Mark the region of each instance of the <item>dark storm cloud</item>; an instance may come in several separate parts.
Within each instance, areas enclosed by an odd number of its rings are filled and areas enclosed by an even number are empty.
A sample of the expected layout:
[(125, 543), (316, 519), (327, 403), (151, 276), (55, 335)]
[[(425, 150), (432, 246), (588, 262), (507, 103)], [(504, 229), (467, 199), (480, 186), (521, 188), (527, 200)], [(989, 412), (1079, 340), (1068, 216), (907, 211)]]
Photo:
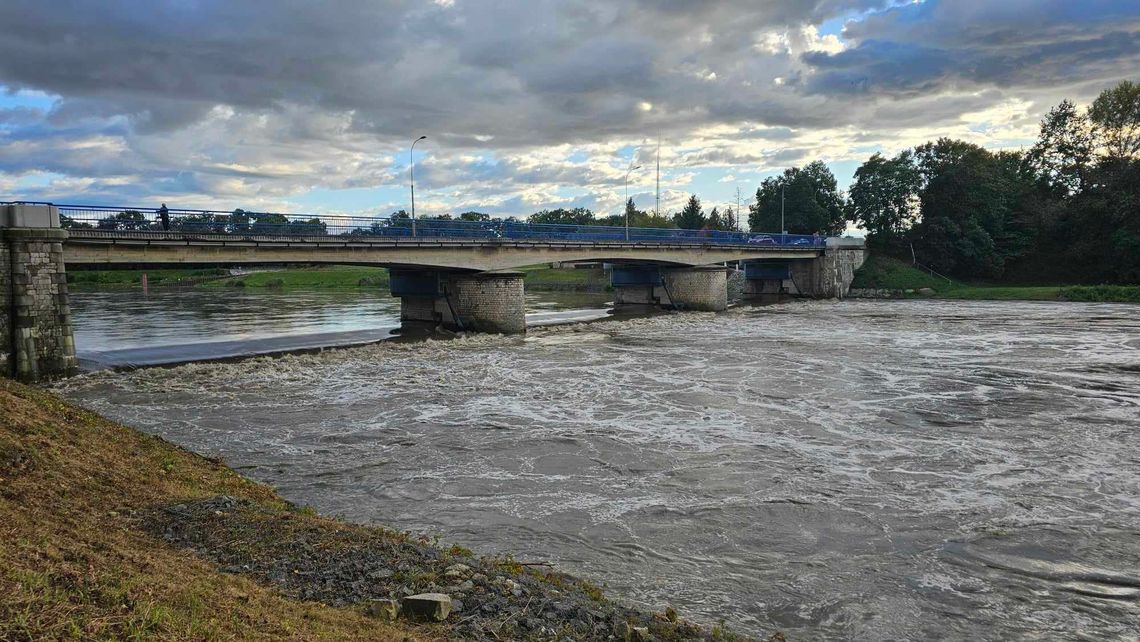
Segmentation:
[(1008, 0), (999, 3), (980, 0), (929, 0), (922, 4), (905, 5), (850, 25), (844, 34), (858, 45), (836, 54), (809, 52), (802, 59), (817, 70), (808, 86), (810, 91), (824, 94), (911, 95), (930, 94), (951, 87), (1037, 87), (1073, 83), (1093, 75), (1111, 82), (1129, 74), (1128, 64), (1140, 57), (1140, 5), (1134, 0), (1090, 0), (1083, 2), (1051, 0)]
[[(822, 153), (821, 130), (890, 137), (891, 129), (935, 126), (1012, 100), (1034, 104), (1032, 118), (1066, 94), (1079, 100), (1132, 73), (1140, 59), (1140, 8), (1135, 1), (933, 0), (918, 4), (900, 0), (528, 0), (345, 0), (327, 3), (296, 0), (7, 0), (0, 2), (0, 87), (43, 91), (59, 98), (51, 108), (0, 110), (0, 176), (41, 170), (76, 177), (117, 177), (171, 189), (286, 193), (307, 187), (373, 186), (393, 179), (389, 151), (404, 148), (413, 132), (430, 132), (433, 154), (455, 156), (424, 172), (442, 185), (483, 184), (525, 190), (559, 183), (611, 187), (622, 172), (576, 166), (563, 160), (538, 169), (524, 163), (525, 154), (561, 145), (600, 145), (662, 137), (696, 147), (683, 158), (688, 165), (770, 164), (788, 155)], [(804, 27), (850, 17), (843, 44)], [(457, 159), (487, 151), (500, 157), (500, 164), (462, 163)]]

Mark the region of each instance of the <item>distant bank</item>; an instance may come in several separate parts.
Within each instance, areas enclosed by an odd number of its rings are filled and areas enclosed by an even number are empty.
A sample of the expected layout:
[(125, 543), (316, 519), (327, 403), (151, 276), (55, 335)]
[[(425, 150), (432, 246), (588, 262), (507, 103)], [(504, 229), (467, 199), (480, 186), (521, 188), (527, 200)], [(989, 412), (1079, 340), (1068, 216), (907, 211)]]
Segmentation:
[(887, 257), (871, 255), (857, 273), (853, 282), (851, 295), (856, 298), (932, 298), (974, 300), (1019, 300), (1140, 303), (1140, 285), (1033, 285), (971, 284), (963, 283), (921, 270), (903, 261)]
[[(235, 275), (223, 268), (131, 270), (72, 270), (68, 272), (69, 285), (79, 289), (122, 288), (142, 288), (144, 273), (149, 287), (259, 288), (292, 290), (341, 290), (389, 288), (388, 270), (383, 268), (333, 265), (325, 266), (280, 268), (255, 271)], [(534, 266), (521, 269), (526, 273), (526, 288), (535, 291), (559, 291), (604, 292), (610, 287), (605, 274), (600, 268), (570, 269), (557, 269), (546, 266)]]
[[(872, 255), (857, 273), (851, 289), (853, 298), (934, 298), (976, 300), (1024, 300), (1140, 303), (1140, 285), (1036, 285), (966, 284), (928, 273), (897, 259)], [(323, 266), (273, 269), (234, 275), (224, 268), (137, 270), (73, 270), (68, 273), (69, 283), (76, 289), (141, 288), (144, 272), (150, 287), (254, 288), (292, 290), (343, 290), (388, 288), (388, 271), (383, 268), (347, 266)], [(604, 292), (610, 288), (607, 277), (600, 268), (578, 269), (558, 269), (545, 266), (534, 266), (522, 269), (526, 274), (526, 289), (534, 291)]]

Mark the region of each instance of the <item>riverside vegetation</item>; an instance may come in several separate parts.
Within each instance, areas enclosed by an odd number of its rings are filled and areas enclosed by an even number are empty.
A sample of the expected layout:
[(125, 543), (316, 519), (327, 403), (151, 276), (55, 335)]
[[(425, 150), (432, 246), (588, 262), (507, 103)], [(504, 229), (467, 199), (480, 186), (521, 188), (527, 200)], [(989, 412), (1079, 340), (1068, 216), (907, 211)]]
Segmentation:
[[(671, 608), (659, 613), (629, 608), (607, 600), (597, 587), (542, 565), (531, 565), (508, 558), (478, 557), (460, 546), (442, 546), (430, 539), (376, 527), (353, 525), (289, 504), (268, 487), (249, 480), (223, 465), (61, 401), (50, 393), (0, 378), (0, 573), (0, 640), (54, 639), (280, 639), (285, 640), (532, 639), (621, 640), (738, 639), (720, 628), (705, 629), (680, 619)], [(413, 622), (411, 605), (437, 599), (451, 606), (441, 621)], [(409, 598), (423, 593), (444, 593), (447, 597)]]
[[(334, 265), (330, 266), (301, 266), (271, 269), (232, 276), (227, 269), (219, 268), (193, 270), (171, 269), (141, 270), (75, 270), (67, 272), (69, 284), (80, 289), (139, 287), (146, 272), (149, 285), (215, 288), (261, 288), (331, 290), (349, 290), (361, 288), (389, 288), (389, 274), (386, 268)], [(526, 274), (526, 288), (536, 291), (564, 291), (601, 292), (609, 289), (608, 279), (600, 268), (582, 269), (555, 269), (545, 265), (519, 268)]]
[[(976, 300), (1037, 300), (1139, 303), (1140, 286), (1118, 285), (1016, 285), (996, 283), (965, 283), (933, 275), (904, 261), (880, 254), (872, 254), (856, 273), (852, 288), (889, 290), (903, 293), (907, 290), (932, 289), (937, 297)], [(284, 268), (233, 276), (223, 269), (197, 270), (147, 270), (148, 280), (154, 287), (177, 286), (209, 288), (242, 288), (296, 290), (342, 290), (388, 288), (388, 271), (383, 268), (346, 266)], [(533, 291), (558, 291), (603, 292), (610, 289), (606, 274), (599, 268), (581, 269), (556, 269), (545, 266), (532, 266), (520, 269), (526, 274), (526, 289)], [(68, 273), (69, 281), (80, 289), (130, 287), (139, 287), (143, 272), (130, 270), (78, 271)]]
[(977, 283), (966, 284), (933, 274), (889, 256), (870, 255), (861, 269), (857, 271), (852, 286), (852, 290), (866, 290), (887, 291), (893, 296), (931, 296), (939, 298), (973, 300), (1020, 300), (1140, 303), (1140, 286), (1134, 285), (1012, 285)]

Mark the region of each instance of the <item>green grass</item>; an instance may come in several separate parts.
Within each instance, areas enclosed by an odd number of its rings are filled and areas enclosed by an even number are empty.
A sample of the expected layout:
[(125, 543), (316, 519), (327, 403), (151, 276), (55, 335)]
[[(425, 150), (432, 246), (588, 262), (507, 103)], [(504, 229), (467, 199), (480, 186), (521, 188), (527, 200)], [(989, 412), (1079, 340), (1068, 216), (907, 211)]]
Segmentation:
[(67, 274), (69, 285), (81, 287), (123, 287), (141, 284), (143, 273), (147, 275), (149, 286), (187, 285), (226, 276), (229, 272), (223, 268), (204, 268), (202, 269), (165, 269), (143, 270), (70, 270)]
[(985, 286), (955, 285), (938, 293), (938, 297), (965, 300), (1014, 300), (1055, 301), (1060, 300), (1061, 286)]
[(602, 292), (606, 290), (609, 284), (604, 272), (600, 268), (580, 269), (555, 269), (543, 264), (519, 269), (526, 274), (525, 284), (528, 289), (537, 290), (562, 290)]
[(348, 266), (329, 266), (285, 269), (254, 273), (211, 282), (203, 285), (210, 288), (231, 287), (295, 289), (327, 289), (386, 288), (390, 285), (388, 272), (385, 268)]
[(938, 291), (950, 289), (954, 285), (945, 279), (922, 271), (898, 259), (870, 254), (860, 269), (856, 273), (851, 288), (910, 290), (911, 289), (930, 288)]
[(1060, 288), (1060, 296), (1064, 299), (1070, 301), (1099, 302), (1117, 302), (1140, 303), (1140, 285), (1099, 285), (1095, 286), (1069, 286)]
[(1070, 285), (1035, 285), (969, 284), (947, 280), (920, 270), (903, 261), (888, 257), (871, 255), (856, 273), (852, 288), (902, 290), (917, 290), (921, 288), (929, 288), (935, 291), (934, 296), (938, 298), (966, 300), (1015, 300), (1048, 301), (1115, 302), (1140, 303), (1140, 285), (1100, 285), (1092, 286)]

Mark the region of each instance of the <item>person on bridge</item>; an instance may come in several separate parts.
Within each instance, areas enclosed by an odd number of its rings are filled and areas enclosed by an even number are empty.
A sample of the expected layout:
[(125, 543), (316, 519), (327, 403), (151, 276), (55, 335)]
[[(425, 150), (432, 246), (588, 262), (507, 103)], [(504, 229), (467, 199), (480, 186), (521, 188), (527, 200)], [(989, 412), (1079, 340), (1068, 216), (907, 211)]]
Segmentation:
[(167, 206), (163, 202), (157, 212), (158, 218), (161, 223), (163, 231), (169, 231), (169, 212)]

